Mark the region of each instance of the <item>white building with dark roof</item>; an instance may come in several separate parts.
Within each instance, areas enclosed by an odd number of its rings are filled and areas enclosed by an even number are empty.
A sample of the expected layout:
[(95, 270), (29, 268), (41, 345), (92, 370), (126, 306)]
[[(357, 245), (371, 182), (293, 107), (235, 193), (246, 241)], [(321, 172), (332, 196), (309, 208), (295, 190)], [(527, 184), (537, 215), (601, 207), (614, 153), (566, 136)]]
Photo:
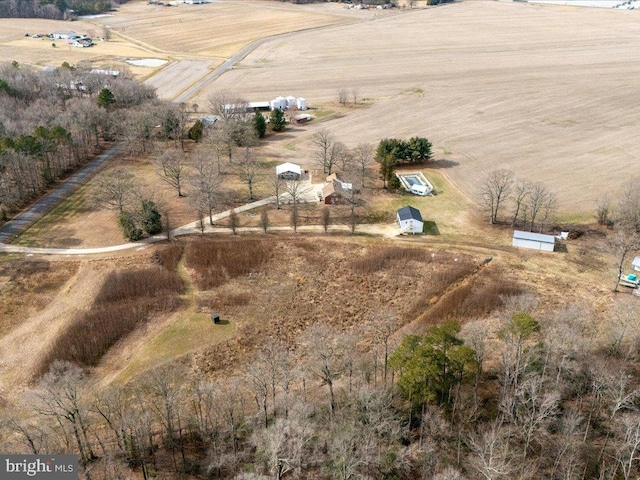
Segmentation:
[(397, 212), (397, 220), (400, 230), (400, 234), (407, 233), (423, 233), (424, 223), (420, 211), (410, 206), (401, 207)]

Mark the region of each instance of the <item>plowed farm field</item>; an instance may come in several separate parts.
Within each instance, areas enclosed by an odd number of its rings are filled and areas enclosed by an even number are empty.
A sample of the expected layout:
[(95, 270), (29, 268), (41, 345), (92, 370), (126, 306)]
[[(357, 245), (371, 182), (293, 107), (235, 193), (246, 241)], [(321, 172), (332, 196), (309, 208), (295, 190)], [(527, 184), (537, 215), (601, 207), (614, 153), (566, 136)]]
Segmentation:
[[(543, 182), (556, 193), (561, 212), (591, 212), (602, 194), (615, 193), (621, 184), (639, 173), (640, 143), (636, 125), (640, 116), (640, 12), (485, 1), (466, 1), (434, 8), (415, 10), (373, 21), (296, 34), (295, 41), (273, 41), (261, 46), (199, 95), (204, 100), (213, 90), (230, 89), (252, 102), (283, 94), (306, 97), (308, 106), (327, 110), (327, 104), (337, 104), (338, 89), (357, 90), (362, 106), (347, 113), (326, 118), (318, 125), (335, 133), (338, 138), (352, 147), (361, 142), (377, 143), (381, 138), (427, 136), (435, 146), (436, 158), (445, 159), (449, 177), (471, 196), (485, 175), (493, 169), (508, 168), (524, 179)], [(312, 148), (308, 138), (318, 127), (312, 124), (290, 147), (302, 153)]]

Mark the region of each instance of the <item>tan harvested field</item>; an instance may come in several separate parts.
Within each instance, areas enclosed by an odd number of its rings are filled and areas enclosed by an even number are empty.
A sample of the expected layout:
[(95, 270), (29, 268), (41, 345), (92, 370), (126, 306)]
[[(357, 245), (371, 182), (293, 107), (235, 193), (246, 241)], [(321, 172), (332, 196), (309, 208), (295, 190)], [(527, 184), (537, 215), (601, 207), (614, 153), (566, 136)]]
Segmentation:
[[(85, 21), (77, 21), (73, 22), (36, 19), (0, 19), (0, 59), (5, 62), (15, 60), (22, 64), (27, 64), (37, 66), (59, 66), (65, 61), (73, 65), (84, 60), (90, 61), (97, 66), (119, 65), (120, 67), (125, 66), (135, 74), (144, 75), (150, 73), (152, 69), (141, 67), (134, 67), (123, 62), (127, 58), (146, 58), (152, 56), (157, 58), (158, 54), (119, 38), (114, 38), (107, 42), (98, 42), (91, 48), (78, 48), (69, 46), (66, 40), (52, 40), (46, 37), (40, 38), (25, 37), (26, 32), (32, 35), (36, 33), (47, 34), (56, 31), (67, 31), (72, 30), (79, 34), (88, 34), (95, 37), (103, 35), (103, 28)], [(51, 47), (53, 43), (57, 44), (55, 48)]]
[(218, 62), (207, 60), (199, 60), (193, 59), (173, 62), (145, 81), (146, 84), (156, 89), (159, 97), (163, 99), (171, 100), (181, 93), (184, 89), (208, 73), (213, 68), (218, 65)]
[(638, 12), (481, 1), (466, 1), (457, 4), (412, 11), (367, 22), (296, 34), (295, 41), (272, 41), (258, 48), (233, 70), (222, 76), (194, 101), (202, 105), (209, 94), (218, 89), (233, 89), (250, 101), (268, 99), (282, 93), (306, 97), (309, 107), (332, 108), (339, 88), (356, 89), (369, 106), (306, 129), (308, 134), (291, 141), (297, 155), (302, 156), (311, 147), (304, 139), (321, 126), (332, 131), (350, 146), (387, 137), (427, 136), (435, 145), (436, 157), (448, 160), (447, 175), (470, 195), (487, 172), (497, 168), (509, 168), (528, 180), (545, 182), (557, 195), (562, 212), (591, 212), (599, 195), (616, 190), (619, 184), (638, 173), (640, 138), (637, 134), (637, 120), (640, 116), (640, 32)]
[(335, 5), (330, 8), (320, 8), (314, 5), (302, 6), (266, 1), (237, 1), (231, 0), (199, 5), (188, 5), (184, 4), (174, 7), (150, 5), (145, 2), (133, 2), (122, 5), (115, 16), (96, 19), (98, 23), (109, 26), (116, 32), (149, 46), (178, 55), (194, 55), (212, 57), (230, 57), (252, 41), (278, 34), (357, 20), (364, 17), (360, 15), (344, 15), (344, 9)]

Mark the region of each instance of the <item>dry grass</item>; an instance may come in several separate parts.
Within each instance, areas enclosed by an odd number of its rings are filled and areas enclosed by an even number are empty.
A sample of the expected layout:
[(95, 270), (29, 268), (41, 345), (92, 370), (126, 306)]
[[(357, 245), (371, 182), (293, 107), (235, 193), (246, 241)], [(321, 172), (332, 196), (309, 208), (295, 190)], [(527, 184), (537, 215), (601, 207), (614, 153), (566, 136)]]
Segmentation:
[(475, 318), (481, 318), (486, 316), (503, 305), (505, 297), (514, 296), (524, 293), (522, 287), (512, 280), (508, 279), (502, 271), (498, 270), (486, 275), (472, 277), (468, 282), (460, 284), (437, 300), (419, 319), (417, 323), (421, 326), (430, 325), (436, 325), (447, 320), (457, 320), (462, 322)]
[(364, 275), (371, 274), (388, 268), (392, 262), (400, 262), (405, 269), (408, 262), (424, 262), (433, 260), (426, 250), (415, 248), (389, 247), (384, 246), (377, 246), (372, 248), (365, 256), (352, 260), (351, 267), (356, 273)]
[(261, 271), (265, 263), (270, 259), (272, 244), (265, 241), (250, 239), (234, 239), (219, 241), (211, 240), (189, 243), (185, 253), (185, 266), (194, 271), (194, 282), (200, 290), (207, 290), (219, 286), (236, 277)]
[(108, 24), (117, 32), (145, 45), (175, 54), (204, 55), (211, 57), (229, 57), (254, 40), (282, 33), (332, 24), (348, 22), (350, 18), (342, 15), (338, 8), (336, 13), (324, 9), (265, 1), (230, 1), (226, 2), (214, 2), (202, 5), (181, 5), (170, 8), (148, 4), (144, 2), (132, 2), (122, 5), (117, 13), (112, 17), (97, 19), (100, 24)]
[(183, 293), (184, 285), (176, 272), (157, 267), (138, 270), (118, 271), (111, 273), (107, 278), (89, 311), (78, 315), (57, 337), (44, 355), (37, 371), (37, 376), (45, 373), (54, 360), (66, 360), (83, 365), (94, 366), (113, 345), (156, 314), (171, 311), (178, 307), (177, 294)]
[(14, 260), (5, 258), (0, 264), (0, 284), (2, 291), (0, 298), (0, 335), (6, 334), (15, 327), (21, 324), (31, 316), (44, 309), (59, 292), (61, 287), (78, 271), (79, 263), (75, 262), (61, 262)]

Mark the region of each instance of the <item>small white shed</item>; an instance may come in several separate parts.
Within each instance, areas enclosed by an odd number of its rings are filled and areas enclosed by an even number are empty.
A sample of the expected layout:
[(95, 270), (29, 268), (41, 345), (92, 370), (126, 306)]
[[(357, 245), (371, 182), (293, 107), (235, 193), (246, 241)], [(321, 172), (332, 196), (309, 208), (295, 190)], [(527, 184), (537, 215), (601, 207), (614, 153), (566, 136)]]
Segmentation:
[(302, 173), (301, 167), (299, 165), (287, 162), (276, 167), (276, 174), (280, 179), (287, 180), (300, 180)]
[(540, 234), (536, 233), (515, 230), (513, 234), (512, 246), (522, 248), (526, 248), (550, 252), (554, 252), (555, 242), (555, 237), (551, 235)]
[(636, 256), (632, 262), (632, 268), (637, 271), (640, 271), (640, 256)]
[(407, 233), (423, 233), (423, 220), (420, 211), (410, 206), (401, 207), (397, 212), (397, 219), (400, 231), (400, 234)]

